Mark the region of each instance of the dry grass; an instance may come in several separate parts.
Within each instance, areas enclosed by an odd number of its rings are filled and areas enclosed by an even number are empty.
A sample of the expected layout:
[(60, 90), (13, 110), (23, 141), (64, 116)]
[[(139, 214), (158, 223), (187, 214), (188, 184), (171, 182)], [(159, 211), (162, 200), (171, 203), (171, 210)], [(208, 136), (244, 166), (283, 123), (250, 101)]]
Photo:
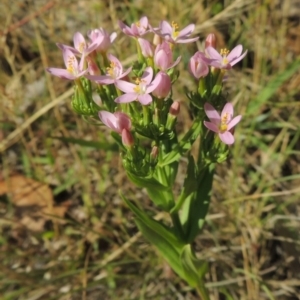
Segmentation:
[[(66, 142), (66, 138), (101, 141), (109, 140), (105, 132), (85, 122), (72, 111), (70, 106), (71, 84), (45, 74), (45, 67), (62, 65), (61, 53), (55, 46), (56, 42), (71, 43), (74, 32), (99, 27), (118, 31), (116, 21), (120, 19), (132, 22), (146, 13), (153, 25), (162, 19), (175, 20), (183, 26), (192, 22), (197, 24), (197, 33), (203, 39), (208, 32), (216, 32), (220, 47), (226, 44), (229, 49), (241, 42), (249, 53), (243, 63), (232, 71), (226, 85), (228, 96), (244, 117), (236, 132), (237, 140), (229, 160), (218, 167), (209, 218), (202, 234), (196, 241), (197, 254), (209, 261), (209, 271), (206, 281), (213, 300), (231, 299), (242, 300), (275, 299), (289, 300), (300, 299), (300, 241), (299, 237), (300, 215), (299, 123), (300, 43), (299, 26), (300, 4), (298, 0), (272, 1), (229, 0), (219, 1), (146, 1), (142, 0), (122, 1), (90, 1), (2, 0), (0, 6), (1, 33), (0, 42), (0, 130), (1, 176), (5, 178), (17, 173), (42, 181), (51, 186), (57, 205), (68, 204), (68, 210), (64, 218), (48, 222), (41, 228), (22, 223), (24, 216), (31, 216), (33, 208), (22, 209), (15, 207), (8, 197), (0, 196), (0, 295), (1, 299), (88, 299), (197, 299), (196, 294), (180, 281), (137, 232), (131, 215), (117, 194), (119, 188), (143, 202), (145, 207), (157, 214), (143, 192), (134, 188), (126, 178), (117, 153)], [(125, 61), (135, 48), (120, 34), (113, 51)], [(181, 83), (176, 89), (176, 95), (184, 100), (183, 88), (193, 83), (184, 75)], [(184, 62), (196, 50), (195, 46), (188, 46), (183, 58)], [(181, 124), (189, 123), (188, 114), (183, 114)], [(181, 74), (187, 75), (182, 64)]]

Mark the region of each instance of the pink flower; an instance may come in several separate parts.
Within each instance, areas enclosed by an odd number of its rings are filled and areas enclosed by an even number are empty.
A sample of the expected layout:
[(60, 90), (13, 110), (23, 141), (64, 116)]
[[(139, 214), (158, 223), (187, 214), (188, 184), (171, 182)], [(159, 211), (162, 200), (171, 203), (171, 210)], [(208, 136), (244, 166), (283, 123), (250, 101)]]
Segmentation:
[(89, 44), (86, 42), (84, 37), (80, 32), (76, 32), (73, 37), (74, 47), (72, 47), (67, 45), (59, 44), (58, 42), (57, 46), (61, 49), (64, 50), (62, 49), (66, 48), (70, 50), (76, 55), (82, 55), (86, 56), (95, 50), (99, 45), (101, 40), (100, 37), (99, 37)]
[(139, 46), (140, 44), (142, 54), (145, 58), (152, 57), (153, 57), (153, 47), (150, 42), (142, 38), (138, 38)]
[(89, 30), (88, 35), (92, 43), (95, 42), (99, 42), (98, 47), (95, 49), (98, 51), (104, 53), (108, 50), (113, 42), (116, 38), (118, 33), (114, 32), (110, 35), (109, 34), (105, 29), (101, 28), (97, 29)]
[(173, 56), (171, 48), (169, 43), (165, 41), (163, 41), (162, 44), (157, 45), (154, 56), (154, 62), (155, 64), (160, 70), (165, 71), (171, 68), (172, 68), (178, 64), (181, 58), (181, 56), (178, 57), (174, 63), (173, 60)]
[(129, 117), (124, 113), (120, 112), (111, 113), (107, 111), (100, 111), (99, 110), (98, 115), (101, 121), (108, 127), (114, 131), (120, 134), (121, 134), (124, 129), (128, 131), (130, 131), (131, 127), (131, 121)]
[(219, 114), (211, 104), (205, 102), (204, 109), (207, 116), (210, 120), (210, 122), (204, 121), (204, 125), (210, 130), (218, 134), (222, 142), (226, 144), (230, 145), (234, 143), (234, 137), (232, 133), (233, 127), (239, 123), (242, 117), (243, 116), (239, 115), (233, 118), (233, 114), (234, 112), (232, 103), (226, 103), (222, 111), (221, 116)]
[(147, 67), (144, 72), (141, 78), (136, 80), (136, 84), (135, 84), (121, 80), (116, 81), (116, 87), (125, 93), (115, 99), (115, 103), (128, 103), (137, 100), (143, 105), (147, 105), (152, 102), (152, 98), (150, 94), (158, 85), (161, 79), (161, 76), (156, 76), (152, 82), (153, 74), (153, 70), (151, 67)]
[(161, 21), (160, 25), (158, 29), (152, 27), (152, 31), (160, 36), (166, 40), (167, 42), (175, 44), (178, 43), (186, 43), (193, 42), (199, 39), (197, 38), (199, 37), (193, 38), (188, 38), (194, 30), (196, 25), (192, 24), (191, 24), (186, 27), (180, 31), (179, 32), (179, 27), (177, 23), (173, 22), (171, 24), (166, 21)]
[(64, 79), (74, 80), (78, 78), (83, 76), (88, 70), (89, 69), (83, 70), (84, 56), (82, 56), (79, 65), (77, 59), (74, 54), (71, 50), (67, 48), (63, 48), (63, 57), (66, 68), (67, 69), (55, 68), (47, 68), (46, 70), (53, 75), (57, 76)]
[(212, 60), (210, 64), (212, 66), (219, 69), (231, 69), (233, 65), (234, 65), (244, 58), (247, 53), (247, 49), (242, 55), (243, 46), (242, 45), (238, 45), (230, 52), (226, 49), (221, 49), (220, 53), (217, 52), (213, 47), (209, 46), (205, 49), (205, 51), (209, 58), (213, 59)]
[(205, 54), (199, 51), (198, 51), (190, 58), (189, 65), (189, 70), (192, 75), (197, 79), (201, 79), (199, 78), (204, 77), (209, 73), (209, 69), (208, 64), (211, 60), (207, 59), (205, 56)]
[(165, 98), (168, 96), (171, 90), (172, 85), (170, 77), (164, 72), (160, 71), (156, 76), (160, 78), (159, 83), (155, 89), (153, 90), (152, 94), (156, 97), (160, 99)]
[(140, 37), (144, 35), (144, 34), (148, 32), (149, 23), (148, 22), (148, 18), (145, 16), (143, 16), (138, 22), (131, 24), (131, 27), (128, 26), (121, 21), (118, 21), (119, 26), (120, 28), (126, 35), (134, 37)]
[(110, 54), (107, 55), (107, 56), (111, 63), (110, 62), (110, 67), (106, 68), (106, 75), (99, 75), (101, 76), (95, 75), (97, 76), (91, 75), (86, 75), (86, 79), (87, 78), (98, 83), (105, 85), (113, 84), (114, 83), (118, 80), (125, 77), (130, 71), (131, 71), (132, 67), (128, 68), (124, 73), (123, 68), (121, 62), (114, 56)]

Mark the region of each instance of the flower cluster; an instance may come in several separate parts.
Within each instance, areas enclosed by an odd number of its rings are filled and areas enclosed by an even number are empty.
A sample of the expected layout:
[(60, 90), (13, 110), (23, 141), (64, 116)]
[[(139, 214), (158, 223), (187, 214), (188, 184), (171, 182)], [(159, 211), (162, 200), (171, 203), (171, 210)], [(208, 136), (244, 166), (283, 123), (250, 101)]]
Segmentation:
[[(87, 34), (87, 41), (81, 33), (75, 32), (73, 39), (74, 45), (56, 44), (62, 51), (64, 62), (66, 68), (47, 68), (48, 72), (63, 79), (74, 80), (76, 89), (72, 104), (76, 111), (83, 114), (98, 115), (103, 124), (110, 128), (121, 136), (124, 145), (134, 144), (134, 134), (138, 133), (155, 140), (156, 144), (167, 136), (171, 139), (174, 134), (174, 122), (170, 126), (171, 112), (174, 103), (177, 108), (181, 103), (172, 100), (172, 87), (178, 76), (175, 69), (181, 60), (181, 56), (174, 57), (174, 47), (178, 44), (190, 43), (197, 41), (199, 37), (191, 37), (196, 25), (191, 24), (180, 30), (178, 24), (174, 22), (161, 21), (158, 27), (152, 27), (145, 15), (138, 21), (129, 26), (119, 20), (119, 27), (124, 34), (134, 39), (137, 45), (138, 53), (138, 62), (125, 70), (122, 63), (111, 51), (111, 47), (117, 36), (115, 32), (109, 34), (105, 29), (101, 28), (90, 30)], [(225, 72), (245, 57), (247, 50), (242, 55), (243, 45), (238, 45), (230, 52), (226, 49), (221, 49), (220, 54), (216, 49), (216, 39), (214, 34), (209, 34), (205, 42), (205, 50), (196, 52), (189, 60), (188, 69), (197, 82), (197, 93), (192, 93), (191, 100), (191, 106), (195, 115), (200, 115), (203, 110), (210, 121), (206, 120), (202, 113), (202, 124), (208, 129), (217, 134), (222, 142), (229, 145), (234, 143), (233, 128), (240, 120), (241, 116), (233, 117), (233, 108), (232, 104), (218, 100), (223, 82)], [(93, 102), (93, 94), (96, 90), (101, 101), (100, 106)], [(221, 115), (216, 111), (213, 105), (223, 109)], [(147, 38), (150, 34), (154, 35), (153, 43)], [(141, 104), (142, 110), (136, 104)]]

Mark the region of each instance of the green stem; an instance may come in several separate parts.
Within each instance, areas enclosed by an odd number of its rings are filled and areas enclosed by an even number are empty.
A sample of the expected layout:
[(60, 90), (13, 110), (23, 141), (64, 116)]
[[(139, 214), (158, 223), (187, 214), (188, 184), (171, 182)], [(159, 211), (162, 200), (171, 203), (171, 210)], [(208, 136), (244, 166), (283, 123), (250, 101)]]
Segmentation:
[(200, 297), (201, 300), (210, 300), (210, 299), (207, 289), (205, 287), (203, 282), (199, 282), (201, 283), (197, 286), (199, 287), (196, 287), (197, 292)]

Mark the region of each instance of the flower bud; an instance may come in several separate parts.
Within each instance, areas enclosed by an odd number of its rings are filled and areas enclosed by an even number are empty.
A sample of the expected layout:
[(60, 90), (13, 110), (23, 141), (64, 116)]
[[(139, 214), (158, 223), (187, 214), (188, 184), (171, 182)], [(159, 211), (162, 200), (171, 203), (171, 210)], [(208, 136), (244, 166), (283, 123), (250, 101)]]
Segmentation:
[(214, 48), (216, 48), (216, 38), (215, 34), (212, 33), (208, 35), (205, 41), (205, 48), (209, 47), (210, 46)]
[(160, 99), (165, 98), (169, 95), (172, 86), (170, 77), (165, 73), (164, 72), (160, 72), (157, 74), (157, 78), (160, 78), (159, 83), (155, 89), (152, 93), (154, 96)]
[(190, 73), (197, 79), (201, 79), (199, 78), (204, 77), (209, 73), (209, 68), (207, 62), (207, 60), (204, 53), (198, 51), (190, 58), (189, 65), (188, 65)]
[(179, 115), (180, 109), (180, 102), (178, 101), (174, 101), (171, 106), (169, 110), (169, 112), (172, 116), (177, 117)]
[(134, 144), (134, 139), (131, 133), (131, 132), (124, 128), (122, 131), (121, 135), (122, 137), (122, 142), (125, 147), (127, 147), (131, 148)]

